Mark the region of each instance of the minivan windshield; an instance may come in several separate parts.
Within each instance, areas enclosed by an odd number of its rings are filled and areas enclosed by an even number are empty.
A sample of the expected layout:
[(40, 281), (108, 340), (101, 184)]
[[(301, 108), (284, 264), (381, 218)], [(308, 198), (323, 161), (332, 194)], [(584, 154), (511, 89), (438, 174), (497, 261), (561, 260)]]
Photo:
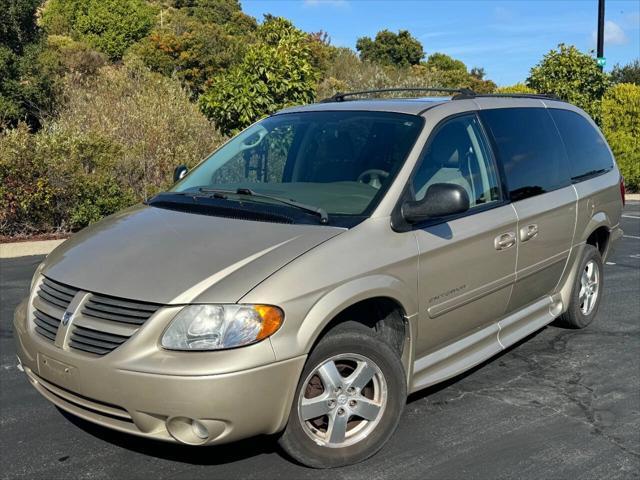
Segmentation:
[(269, 117), (246, 129), (208, 157), (167, 193), (213, 197), (238, 204), (247, 211), (257, 204), (267, 204), (275, 209), (296, 210), (295, 215), (314, 216), (314, 208), (329, 216), (329, 223), (336, 224), (336, 217), (366, 217), (375, 207), (393, 180), (415, 142), (423, 124), (423, 118), (413, 115), (384, 112), (352, 111), (315, 111), (311, 112), (281, 114)]

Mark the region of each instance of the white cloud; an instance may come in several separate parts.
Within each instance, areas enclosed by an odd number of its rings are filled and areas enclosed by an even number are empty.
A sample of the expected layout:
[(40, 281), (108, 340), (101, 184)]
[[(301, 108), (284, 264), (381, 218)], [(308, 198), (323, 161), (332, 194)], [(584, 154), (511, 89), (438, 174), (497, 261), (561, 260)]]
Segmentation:
[[(623, 29), (616, 23), (610, 20), (606, 20), (604, 27), (604, 39), (605, 45), (619, 45), (627, 43), (628, 39)], [(592, 34), (593, 40), (595, 42), (597, 42), (597, 31), (594, 30)]]
[(308, 7), (326, 6), (337, 7), (344, 7), (348, 6), (348, 0), (305, 0), (304, 5)]
[(509, 9), (502, 6), (496, 6), (493, 13), (496, 20), (502, 22), (508, 22), (514, 20), (514, 15), (513, 11)]

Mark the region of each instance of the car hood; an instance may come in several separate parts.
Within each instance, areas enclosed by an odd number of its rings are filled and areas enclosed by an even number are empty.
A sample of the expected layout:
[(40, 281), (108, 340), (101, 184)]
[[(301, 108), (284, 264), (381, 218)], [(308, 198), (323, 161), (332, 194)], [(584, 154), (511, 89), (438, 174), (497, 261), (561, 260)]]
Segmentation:
[(136, 206), (107, 218), (85, 229), (63, 243), (47, 257), (42, 273), (53, 280), (87, 291), (125, 298), (165, 304), (178, 304), (194, 302), (234, 303), (271, 274), (307, 251), (345, 230), (340, 228), (323, 226), (279, 224), (209, 216), (187, 213), (146, 206)]

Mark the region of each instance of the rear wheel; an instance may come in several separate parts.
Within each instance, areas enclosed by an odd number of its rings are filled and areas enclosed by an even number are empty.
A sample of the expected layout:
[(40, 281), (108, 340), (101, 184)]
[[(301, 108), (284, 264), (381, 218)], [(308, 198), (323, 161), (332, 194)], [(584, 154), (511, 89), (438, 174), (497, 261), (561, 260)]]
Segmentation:
[(393, 433), (397, 426), (406, 398), (406, 386), (404, 370), (398, 352), (386, 342), (375, 336), (368, 327), (354, 323), (335, 331), (330, 331), (318, 344), (311, 354), (301, 377), (287, 427), (280, 439), (280, 444), (289, 455), (302, 464), (316, 468), (326, 468), (342, 466), (360, 462), (377, 452)]
[(591, 245), (585, 245), (585, 247), (575, 282), (573, 288), (571, 301), (566, 312), (560, 317), (559, 322), (561, 325), (571, 328), (584, 328), (592, 322), (597, 313), (602, 295), (603, 289), (603, 264), (599, 250)]

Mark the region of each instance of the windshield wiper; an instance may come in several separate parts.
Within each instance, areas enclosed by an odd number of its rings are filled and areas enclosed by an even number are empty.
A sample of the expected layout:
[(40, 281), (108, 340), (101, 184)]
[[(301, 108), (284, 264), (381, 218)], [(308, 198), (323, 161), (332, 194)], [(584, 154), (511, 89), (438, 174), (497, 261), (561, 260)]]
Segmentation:
[(319, 216), (320, 218), (320, 223), (325, 224), (329, 221), (328, 213), (323, 208), (304, 204), (293, 200), (265, 194), (259, 193), (247, 188), (239, 188), (235, 190), (227, 190), (204, 188), (202, 187), (197, 190), (202, 193), (212, 194), (216, 198), (226, 198), (228, 194), (235, 195), (248, 196), (272, 200)]

